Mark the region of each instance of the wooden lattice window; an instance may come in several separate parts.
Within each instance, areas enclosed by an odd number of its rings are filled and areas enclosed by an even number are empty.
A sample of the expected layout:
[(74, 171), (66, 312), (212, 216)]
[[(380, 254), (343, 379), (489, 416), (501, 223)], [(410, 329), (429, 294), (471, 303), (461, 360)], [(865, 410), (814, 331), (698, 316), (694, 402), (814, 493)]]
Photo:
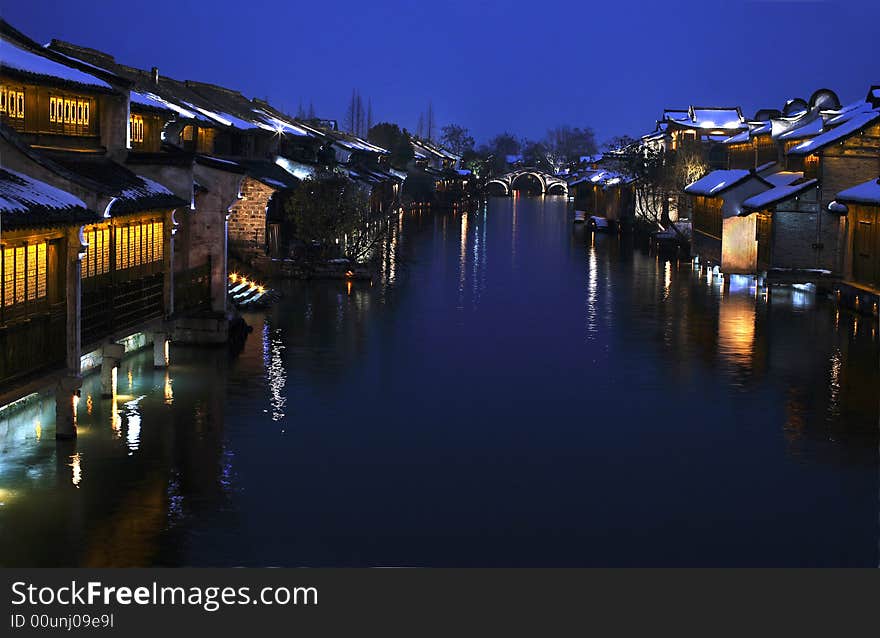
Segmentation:
[(116, 266), (117, 270), (149, 264), (162, 260), (164, 254), (162, 241), (163, 231), (163, 222), (148, 222), (119, 227), (116, 232)]
[(85, 238), (88, 248), (83, 265), (82, 274), (83, 278), (88, 278), (104, 274), (110, 271), (109, 255), (110, 249), (110, 230), (108, 226), (101, 228), (94, 228), (85, 232)]
[(130, 116), (130, 134), (132, 143), (138, 144), (142, 144), (144, 140), (144, 121), (142, 116), (134, 114)]
[(0, 84), (0, 113), (4, 114), (11, 119), (24, 119), (25, 115), (25, 94), (23, 88), (9, 87)]
[(2, 292), (3, 306), (8, 307), (28, 301), (35, 301), (45, 298), (47, 294), (47, 242), (41, 242), (32, 244), (4, 248), (0, 257), (0, 277), (2, 281), (0, 288)]

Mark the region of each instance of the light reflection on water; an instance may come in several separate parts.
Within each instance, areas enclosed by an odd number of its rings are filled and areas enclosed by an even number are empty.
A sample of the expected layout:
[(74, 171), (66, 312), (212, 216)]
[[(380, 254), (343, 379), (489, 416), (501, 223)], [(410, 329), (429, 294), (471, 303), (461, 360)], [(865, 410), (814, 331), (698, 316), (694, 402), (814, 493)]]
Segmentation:
[(55, 442), (53, 402), (35, 402), (14, 418), (0, 417), (0, 563), (32, 565), (725, 565), (876, 565), (878, 358), (877, 330), (871, 322), (840, 311), (811, 289), (760, 288), (752, 278), (724, 278), (691, 263), (664, 260), (640, 251), (628, 238), (573, 229), (563, 199), (493, 198), (487, 208), (463, 213), (414, 213), (398, 220), (381, 252), (378, 282), (289, 282), (278, 285), (286, 295), (275, 308), (245, 317), (254, 328), (240, 352), (171, 346), (169, 370), (154, 370), (150, 351), (123, 360), (113, 399), (102, 399), (97, 375), (86, 377), (77, 415), (82, 434), (74, 443)]

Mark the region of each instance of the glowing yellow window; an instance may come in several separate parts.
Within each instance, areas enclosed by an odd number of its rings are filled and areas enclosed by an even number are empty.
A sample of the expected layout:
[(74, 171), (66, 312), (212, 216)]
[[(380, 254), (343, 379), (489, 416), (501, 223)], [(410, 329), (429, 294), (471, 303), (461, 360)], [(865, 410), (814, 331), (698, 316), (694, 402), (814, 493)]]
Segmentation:
[(154, 259), (158, 261), (163, 259), (164, 254), (163, 252), (164, 248), (163, 235), (163, 222), (153, 223), (154, 231)]
[(130, 120), (130, 127), (131, 141), (134, 143), (143, 143), (143, 118), (139, 115), (131, 115)]
[(15, 247), (15, 303), (22, 303), (25, 299), (25, 246)]
[(4, 306), (12, 306), (15, 302), (15, 248), (6, 248), (3, 252), (4, 256), (3, 265), (4, 301)]

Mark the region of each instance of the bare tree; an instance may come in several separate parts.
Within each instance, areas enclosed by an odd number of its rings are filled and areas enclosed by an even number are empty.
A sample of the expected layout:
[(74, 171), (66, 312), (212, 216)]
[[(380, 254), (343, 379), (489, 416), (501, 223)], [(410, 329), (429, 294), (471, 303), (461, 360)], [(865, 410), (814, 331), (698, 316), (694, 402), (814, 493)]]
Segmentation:
[(358, 90), (356, 101), (356, 118), (355, 135), (362, 137), (365, 135), (364, 127), (365, 125), (365, 119), (363, 103), (359, 90)]
[(433, 108), (431, 100), (429, 101), (426, 114), (426, 128), (425, 135), (428, 141), (433, 141), (435, 125), (434, 118)]
[(353, 89), (348, 107), (346, 112), (345, 121), (345, 127), (348, 132), (354, 133), (357, 123), (356, 121), (357, 117), (357, 91)]

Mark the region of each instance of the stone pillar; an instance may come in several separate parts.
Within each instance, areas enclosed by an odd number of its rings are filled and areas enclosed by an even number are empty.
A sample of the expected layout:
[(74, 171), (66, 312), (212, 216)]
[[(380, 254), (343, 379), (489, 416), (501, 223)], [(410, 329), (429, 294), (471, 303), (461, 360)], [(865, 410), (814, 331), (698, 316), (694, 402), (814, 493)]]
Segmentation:
[(174, 218), (176, 211), (173, 211), (166, 216), (166, 237), (163, 237), (163, 242), (167, 237), (164, 264), (164, 301), (165, 309), (164, 313), (165, 317), (169, 317), (173, 315), (174, 311), (174, 272), (175, 265), (174, 260), (175, 238), (177, 222)]
[(153, 332), (153, 360), (154, 368), (167, 368), (169, 356), (167, 334), (164, 332)]
[(229, 214), (219, 213), (223, 221), (222, 228), (222, 237), (218, 238), (219, 257), (211, 259), (210, 287), (212, 311), (225, 314), (227, 309), (228, 281), (228, 236)]
[(118, 368), (124, 355), (124, 346), (117, 343), (104, 344), (102, 350), (101, 377), (102, 398), (110, 398), (114, 395), (113, 378), (113, 370)]
[(80, 376), (66, 375), (60, 379), (55, 389), (56, 415), (56, 439), (68, 440), (76, 438), (77, 433), (76, 412), (76, 405), (78, 401), (82, 380)]
[(84, 243), (82, 234), (83, 228), (77, 227), (69, 230), (67, 234), (67, 255), (65, 261), (65, 287), (64, 292), (66, 299), (66, 354), (65, 361), (67, 370), (71, 375), (76, 376), (80, 375), (81, 357), (81, 276), (82, 264), (81, 260), (87, 247)]

